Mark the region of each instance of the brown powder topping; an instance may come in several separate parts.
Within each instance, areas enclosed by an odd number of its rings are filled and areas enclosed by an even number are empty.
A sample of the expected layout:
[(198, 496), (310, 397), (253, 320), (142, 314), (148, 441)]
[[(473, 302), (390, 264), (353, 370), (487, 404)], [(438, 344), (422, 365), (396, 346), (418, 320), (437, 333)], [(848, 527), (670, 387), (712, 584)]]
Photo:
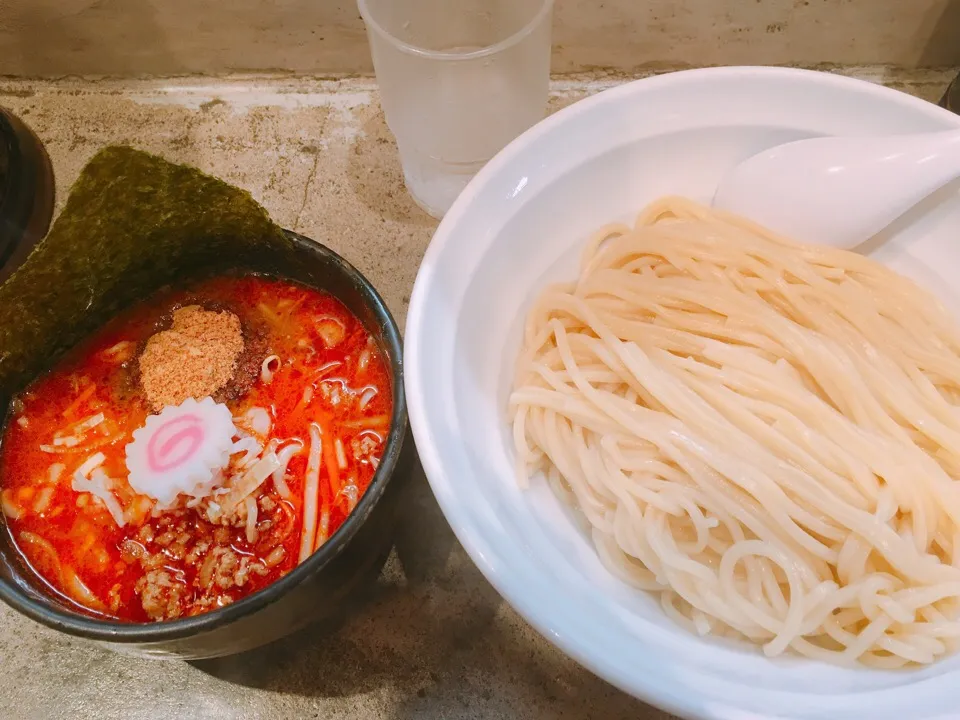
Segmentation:
[(214, 394), (232, 380), (239, 355), (245, 349), (240, 319), (231, 312), (217, 312), (205, 310), (195, 304), (174, 311), (172, 327), (149, 338), (139, 361), (141, 382), (149, 404), (157, 411), (167, 405), (178, 405), (189, 397), (200, 399)]

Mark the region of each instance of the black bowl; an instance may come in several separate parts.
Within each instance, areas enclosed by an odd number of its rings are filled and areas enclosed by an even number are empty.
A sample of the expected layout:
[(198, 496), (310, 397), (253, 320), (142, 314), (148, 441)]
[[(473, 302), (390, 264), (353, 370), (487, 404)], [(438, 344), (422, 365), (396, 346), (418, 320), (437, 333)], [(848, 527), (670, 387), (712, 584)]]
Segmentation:
[(52, 166), (41, 142), (25, 124), (12, 114), (0, 107), (0, 282), (4, 281), (23, 261), (48, 230), (53, 210), (54, 188)]
[(393, 389), (393, 411), (391, 427), (380, 464), (370, 485), (351, 515), (322, 548), (280, 580), (258, 592), (224, 608), (190, 618), (147, 624), (133, 624), (100, 620), (71, 611), (42, 590), (35, 575), (25, 568), (7, 532), (0, 532), (0, 598), (15, 609), (45, 625), (68, 634), (103, 643), (120, 652), (142, 656), (196, 659), (223, 656), (252, 649), (290, 634), (313, 621), (340, 615), (351, 603), (350, 598), (366, 582), (375, 578), (391, 550), (401, 496), (412, 475), (415, 451), (409, 430), (404, 396), (401, 341), (397, 325), (379, 294), (355, 268), (330, 249), (290, 232), (293, 245), (290, 253), (262, 256), (247, 266), (225, 263), (222, 271), (259, 272), (292, 280), (337, 296), (364, 324), (373, 335), (391, 366)]

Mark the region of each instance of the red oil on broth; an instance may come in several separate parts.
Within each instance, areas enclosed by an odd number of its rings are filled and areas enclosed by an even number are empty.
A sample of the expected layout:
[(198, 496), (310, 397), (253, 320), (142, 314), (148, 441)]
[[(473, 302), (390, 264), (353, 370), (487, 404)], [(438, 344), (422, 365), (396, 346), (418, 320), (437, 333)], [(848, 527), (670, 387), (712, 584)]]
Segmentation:
[[(386, 362), (362, 323), (331, 295), (270, 277), (220, 277), (180, 291), (166, 291), (110, 322), (15, 399), (4, 433), (0, 461), (0, 498), (7, 526), (24, 559), (57, 597), (91, 614), (131, 622), (147, 622), (196, 615), (239, 600), (282, 577), (329, 539), (346, 519), (373, 478), (389, 428), (392, 388)], [(196, 355), (230, 358), (230, 344), (202, 345), (221, 329), (212, 324), (177, 330), (182, 307), (206, 310), (195, 317), (217, 320), (235, 316), (242, 328), (243, 350), (232, 365), (232, 380), (201, 403), (227, 407), (237, 432), (228, 465), (212, 473), (217, 486), (202, 497), (181, 495), (169, 506), (134, 490), (127, 453), (135, 433), (160, 406), (151, 399), (184, 388), (180, 370)], [(192, 447), (179, 434), (165, 449), (185, 453)], [(147, 366), (148, 355), (156, 351), (162, 362)]]

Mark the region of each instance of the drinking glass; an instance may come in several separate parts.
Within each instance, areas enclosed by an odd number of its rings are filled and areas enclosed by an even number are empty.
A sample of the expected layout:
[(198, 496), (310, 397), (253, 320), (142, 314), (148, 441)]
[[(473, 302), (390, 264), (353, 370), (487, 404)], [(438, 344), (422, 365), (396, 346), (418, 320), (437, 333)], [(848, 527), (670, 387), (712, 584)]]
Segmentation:
[(548, 93), (553, 0), (358, 0), (359, 9), (365, 22), (387, 124), (396, 137), (406, 185), (414, 200), (433, 217), (441, 218), (475, 173), (506, 144), (544, 117)]

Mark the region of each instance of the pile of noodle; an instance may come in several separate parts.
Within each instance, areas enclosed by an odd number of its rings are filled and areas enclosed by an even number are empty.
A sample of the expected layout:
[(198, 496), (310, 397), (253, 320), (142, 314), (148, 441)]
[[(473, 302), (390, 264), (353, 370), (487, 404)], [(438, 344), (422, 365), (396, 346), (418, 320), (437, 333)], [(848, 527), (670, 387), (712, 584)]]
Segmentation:
[(557, 494), (584, 513), (602, 562), (627, 583), (658, 594), (665, 613), (694, 632), (749, 639), (771, 656), (787, 651), (842, 664), (860, 663), (883, 668), (929, 663), (956, 649), (960, 622), (960, 329), (935, 299), (895, 272), (857, 253), (792, 243), (744, 220), (671, 197), (646, 208), (634, 225), (605, 226), (589, 243), (577, 282), (544, 290), (530, 311), (510, 405), (522, 479), (543, 472)]

